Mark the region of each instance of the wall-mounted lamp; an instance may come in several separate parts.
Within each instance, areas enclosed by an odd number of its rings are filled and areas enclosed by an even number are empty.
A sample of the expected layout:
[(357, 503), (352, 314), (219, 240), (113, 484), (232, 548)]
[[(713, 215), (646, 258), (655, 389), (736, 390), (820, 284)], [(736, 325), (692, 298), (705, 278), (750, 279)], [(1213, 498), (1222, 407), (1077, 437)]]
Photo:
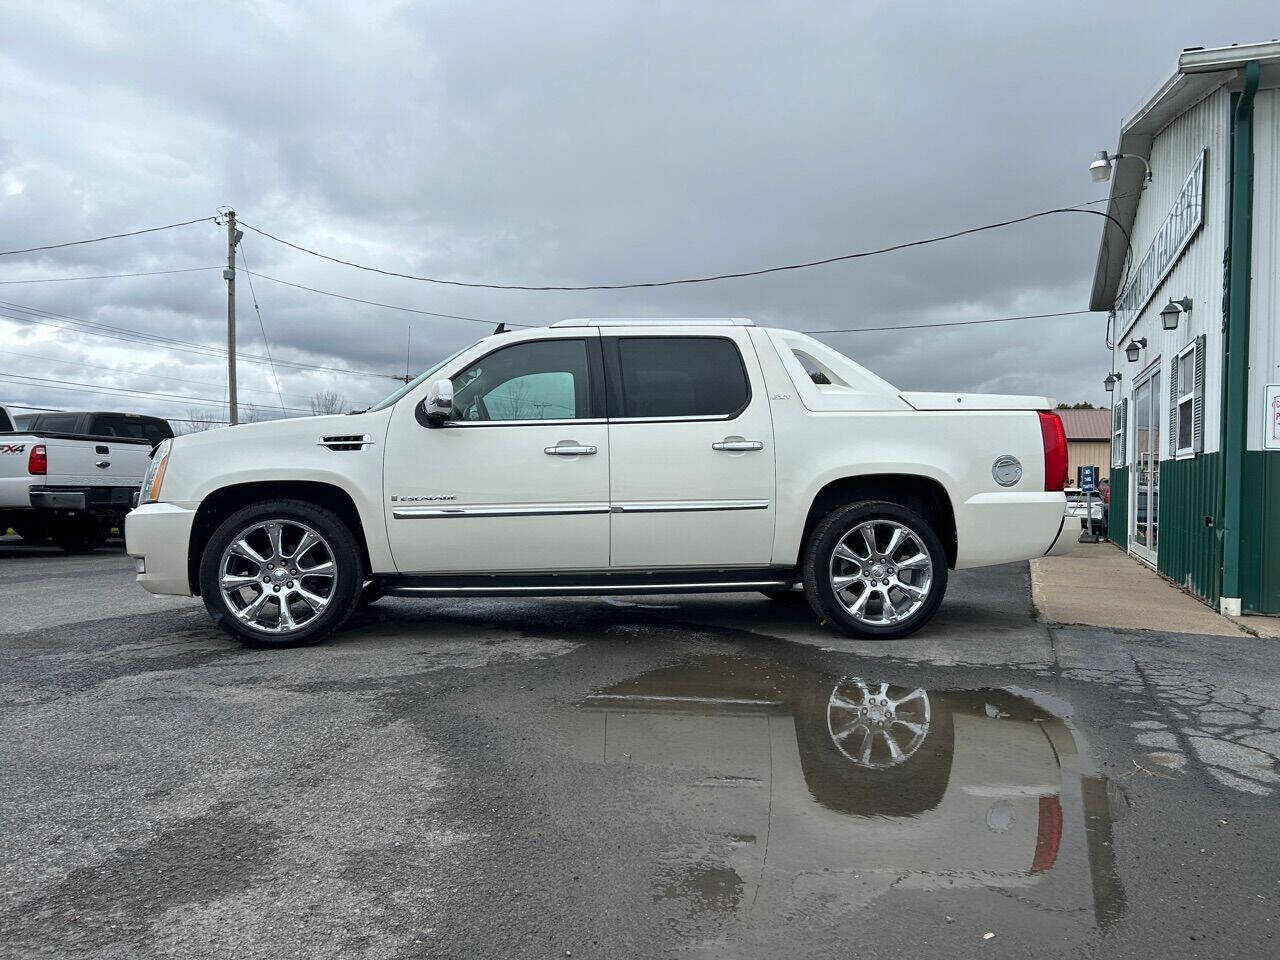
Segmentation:
[(1152, 179), (1152, 173), (1150, 165), (1144, 157), (1136, 154), (1109, 154), (1105, 149), (1097, 152), (1089, 168), (1091, 176), (1094, 182), (1105, 182), (1110, 180), (1112, 172), (1112, 161), (1127, 159), (1133, 159), (1141, 161), (1146, 168), (1146, 173), (1144, 183), (1149, 183)]
[(1190, 312), (1192, 305), (1192, 300), (1188, 296), (1177, 300), (1172, 299), (1160, 313), (1163, 329), (1168, 330), (1175, 330), (1178, 326), (1181, 314)]
[(1138, 361), (1141, 350), (1146, 348), (1147, 344), (1146, 338), (1139, 338), (1131, 341), (1125, 349), (1126, 356), (1130, 362), (1134, 362)]
[(1122, 376), (1118, 373), (1111, 373), (1103, 380), (1104, 389), (1109, 393), (1113, 392), (1117, 383)]

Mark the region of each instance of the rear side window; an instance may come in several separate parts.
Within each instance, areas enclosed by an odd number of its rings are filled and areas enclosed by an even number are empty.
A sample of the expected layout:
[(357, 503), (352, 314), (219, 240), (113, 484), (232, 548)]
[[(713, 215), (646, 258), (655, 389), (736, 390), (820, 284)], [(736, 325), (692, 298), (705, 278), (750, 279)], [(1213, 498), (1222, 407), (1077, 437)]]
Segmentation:
[(95, 436), (146, 440), (154, 446), (173, 435), (166, 421), (153, 418), (131, 417), (110, 414), (95, 416), (90, 433)]
[(745, 408), (750, 396), (747, 374), (737, 347), (730, 339), (716, 337), (623, 337), (616, 340), (617, 347), (619, 390), (615, 394), (621, 409), (613, 415), (622, 418), (733, 417)]
[(4, 409), (0, 409), (0, 432), (6, 432), (13, 431), (15, 428), (9, 417), (8, 413)]
[(80, 415), (72, 412), (72, 414), (42, 414), (37, 418), (35, 426), (36, 430), (58, 433), (74, 433), (79, 425)]

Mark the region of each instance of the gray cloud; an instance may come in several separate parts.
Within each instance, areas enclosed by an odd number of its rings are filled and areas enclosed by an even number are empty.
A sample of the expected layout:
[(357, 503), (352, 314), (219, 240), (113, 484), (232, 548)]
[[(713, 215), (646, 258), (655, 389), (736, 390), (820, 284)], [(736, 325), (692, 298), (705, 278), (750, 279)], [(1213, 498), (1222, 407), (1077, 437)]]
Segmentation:
[[(6, 43), (0, 58), (0, 248), (21, 247), (205, 215), (233, 203), (244, 220), (342, 257), (458, 279), (541, 283), (624, 282), (742, 269), (884, 245), (1105, 195), (1084, 173), (1091, 152), (1114, 144), (1121, 116), (1168, 72), (1179, 48), (1269, 37), (1271, 4), (1239, 3), (1224, 11), (1195, 3), (1025, 5), (656, 2), (527, 4), (69, 4), (4, 4)], [(798, 329), (909, 324), (1084, 308), (1101, 223), (1075, 215), (821, 269), (693, 287), (582, 294), (469, 291), (372, 276), (302, 256), (249, 233), (243, 247), (253, 270), (303, 284), (435, 311), (529, 324), (590, 315), (742, 315)], [(1100, 401), (1107, 363), (1101, 315), (963, 328), (831, 336), (829, 341), (903, 387), (1016, 391)], [(0, 398), (41, 405), (130, 407), (174, 415), (222, 403), (223, 364), (215, 357), (92, 337), (3, 317), (23, 315), (0, 306), (0, 371), (206, 398), (205, 403), (103, 397), (0, 382)], [(413, 368), (487, 331), (474, 323), (424, 318), (333, 300), (259, 280), (254, 285), (276, 357), (391, 374), (405, 369), (406, 324), (413, 324)], [(215, 345), (223, 339), (223, 285), (217, 270), (164, 277), (0, 287), (0, 299), (94, 322)], [(211, 224), (0, 262), (0, 280), (212, 265), (224, 258), (224, 235)], [(361, 405), (394, 387), (393, 381), (279, 368), (287, 405), (333, 386)], [(240, 371), (247, 398), (267, 405), (276, 394), (267, 365), (246, 361)], [(240, 335), (244, 351), (265, 352), (246, 283), (241, 282)]]

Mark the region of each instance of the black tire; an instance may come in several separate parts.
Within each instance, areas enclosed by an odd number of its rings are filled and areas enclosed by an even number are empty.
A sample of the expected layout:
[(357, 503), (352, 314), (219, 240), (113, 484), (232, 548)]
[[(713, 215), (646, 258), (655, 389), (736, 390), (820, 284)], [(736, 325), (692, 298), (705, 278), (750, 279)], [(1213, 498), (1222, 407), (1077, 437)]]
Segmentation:
[[(219, 525), (205, 546), (199, 565), (199, 580), (202, 599), (216, 625), (248, 646), (275, 648), (293, 647), (319, 642), (340, 628), (354, 611), (365, 579), (361, 552), (354, 534), (342, 519), (329, 510), (305, 501), (281, 499), (251, 505), (232, 514)], [(333, 556), (335, 577), (328, 604), (318, 615), (294, 632), (281, 634), (256, 629), (240, 620), (228, 607), (219, 587), (221, 557), (227, 547), (246, 527), (273, 519), (299, 522), (309, 526), (324, 539)]]
[(9, 524), (15, 532), (24, 542), (34, 545), (40, 545), (50, 542), (50, 531), (49, 526), (42, 517), (36, 516), (28, 519), (15, 519)]
[(56, 545), (68, 553), (79, 554), (92, 552), (104, 543), (109, 532), (109, 526), (97, 517), (87, 513), (78, 513), (73, 515), (57, 518), (52, 525), (52, 537)]
[(806, 604), (807, 600), (805, 593), (801, 590), (787, 589), (769, 589), (758, 591), (764, 596), (776, 602), (790, 606)]
[[(941, 603), (946, 590), (948, 566), (945, 550), (937, 534), (923, 517), (902, 505), (886, 501), (860, 501), (835, 509), (815, 527), (806, 545), (802, 564), (806, 597), (819, 617), (850, 636), (867, 639), (896, 639), (915, 633), (933, 617)], [(846, 535), (859, 524), (876, 518), (903, 525), (911, 531), (928, 552), (932, 567), (929, 591), (918, 609), (901, 621), (882, 625), (865, 623), (852, 615), (837, 598), (829, 573), (833, 553)]]

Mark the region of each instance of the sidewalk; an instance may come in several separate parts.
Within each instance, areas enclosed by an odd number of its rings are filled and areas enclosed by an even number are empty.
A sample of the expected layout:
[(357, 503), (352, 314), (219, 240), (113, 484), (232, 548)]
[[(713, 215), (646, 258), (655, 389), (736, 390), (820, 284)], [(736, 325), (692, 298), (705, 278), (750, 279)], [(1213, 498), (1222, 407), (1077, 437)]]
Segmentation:
[[(1229, 619), (1186, 594), (1108, 541), (1098, 544), (1074, 544), (1068, 555), (1035, 559), (1030, 562), (1033, 600), (1039, 618), (1047, 622), (1127, 629), (1223, 636), (1242, 636), (1252, 632), (1264, 636), (1276, 636), (1280, 621), (1265, 617)], [(1078, 531), (1067, 529), (1062, 535), (1078, 536)]]

